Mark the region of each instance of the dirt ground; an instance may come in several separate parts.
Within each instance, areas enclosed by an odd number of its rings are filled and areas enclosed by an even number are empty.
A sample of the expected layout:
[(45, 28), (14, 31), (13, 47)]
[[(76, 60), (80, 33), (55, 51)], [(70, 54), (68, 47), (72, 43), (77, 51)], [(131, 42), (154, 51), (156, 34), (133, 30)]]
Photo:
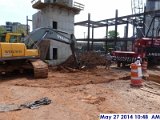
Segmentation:
[(118, 69), (113, 67), (109, 70), (105, 70), (103, 66), (90, 70), (83, 71), (77, 70), (70, 72), (63, 71), (50, 70), (48, 79), (34, 79), (30, 76), (25, 74), (21, 75), (20, 74), (16, 74), (8, 76), (0, 76), (0, 92), (1, 90), (0, 99), (0, 105), (4, 104), (8, 105), (10, 104), (17, 105), (33, 101), (45, 97), (47, 97), (52, 100), (51, 104), (41, 107), (37, 109), (24, 109), (16, 111), (4, 112), (0, 112), (0, 120), (59, 120), (63, 119), (68, 120), (97, 120), (100, 113), (160, 113), (160, 86), (150, 81), (144, 81), (144, 86), (141, 88), (134, 88), (130, 86), (130, 79), (129, 77), (130, 73), (130, 69)]

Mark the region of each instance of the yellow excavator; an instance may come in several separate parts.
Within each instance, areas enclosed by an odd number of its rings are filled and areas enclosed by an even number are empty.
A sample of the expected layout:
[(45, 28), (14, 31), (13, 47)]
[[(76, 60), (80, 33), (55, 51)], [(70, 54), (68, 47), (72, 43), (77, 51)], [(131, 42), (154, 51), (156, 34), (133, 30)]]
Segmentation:
[(48, 68), (47, 64), (40, 60), (39, 57), (39, 53), (38, 49), (27, 49), (25, 44), (23, 43), (2, 43), (1, 41), (0, 46), (0, 72), (2, 73), (11, 72), (15, 70), (21, 70), (28, 69), (33, 70), (35, 79), (36, 78), (44, 78), (48, 77)]
[[(3, 36), (0, 39), (0, 73), (13, 72), (11, 71), (17, 70), (21, 70), (28, 69), (32, 71), (33, 71), (35, 79), (36, 78), (44, 78), (48, 77), (48, 66), (44, 61), (47, 54), (48, 53), (44, 53), (45, 49), (46, 49), (43, 45), (39, 46), (44, 41), (48, 39), (57, 41), (70, 45), (71, 50), (75, 60), (78, 66), (79, 61), (78, 63), (77, 57), (75, 51), (75, 38), (73, 34), (66, 34), (66, 33), (62, 31), (58, 31), (50, 28), (39, 28), (35, 30), (30, 34), (31, 35), (25, 37), (18, 33), (7, 33)], [(12, 38), (16, 38), (14, 40), (10, 39)]]
[(11, 72), (15, 70), (19, 70), (21, 71), (25, 69), (32, 70), (33, 70), (34, 76), (36, 78), (44, 78), (48, 77), (48, 66), (46, 63), (39, 59), (40, 57), (40, 53), (38, 47), (34, 49), (29, 49), (27, 48), (25, 43), (21, 43), (21, 40), (22, 34), (18, 33), (5, 33), (1, 35), (0, 40), (0, 73), (2, 73)]
[(20, 42), (22, 37), (24, 37), (24, 35), (20, 33), (4, 32), (6, 33), (2, 33), (0, 36), (0, 42), (14, 43), (16, 43)]

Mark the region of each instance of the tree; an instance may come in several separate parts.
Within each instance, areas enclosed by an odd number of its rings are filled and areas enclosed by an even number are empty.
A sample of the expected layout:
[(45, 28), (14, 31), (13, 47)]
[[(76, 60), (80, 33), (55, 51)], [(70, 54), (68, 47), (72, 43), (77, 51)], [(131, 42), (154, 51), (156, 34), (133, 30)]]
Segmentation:
[(26, 29), (22, 26), (18, 26), (14, 32), (21, 33), (25, 34), (26, 36)]
[(1, 26), (0, 27), (0, 35), (5, 32), (6, 32), (5, 28)]
[[(108, 32), (108, 38), (115, 38), (116, 36), (116, 31), (114, 30), (112, 30)], [(117, 36), (118, 38), (119, 34), (117, 31)]]

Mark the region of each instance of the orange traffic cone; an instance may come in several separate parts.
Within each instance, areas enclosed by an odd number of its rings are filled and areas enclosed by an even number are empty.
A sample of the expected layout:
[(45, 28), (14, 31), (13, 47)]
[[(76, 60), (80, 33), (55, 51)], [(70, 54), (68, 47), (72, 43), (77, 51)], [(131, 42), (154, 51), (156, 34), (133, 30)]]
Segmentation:
[(143, 82), (142, 77), (142, 71), (141, 64), (133, 63), (132, 63), (130, 67), (131, 69), (131, 86), (138, 87), (142, 86), (142, 80)]

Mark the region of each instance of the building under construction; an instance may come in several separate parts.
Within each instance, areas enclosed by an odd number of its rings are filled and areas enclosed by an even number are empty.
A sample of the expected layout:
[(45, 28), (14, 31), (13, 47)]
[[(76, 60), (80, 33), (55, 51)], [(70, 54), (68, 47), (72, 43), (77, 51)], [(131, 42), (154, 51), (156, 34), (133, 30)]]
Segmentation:
[[(27, 31), (27, 28), (28, 28), (28, 30), (30, 30), (30, 26), (29, 25), (22, 24), (18, 22), (6, 22), (6, 25), (1, 25), (1, 27), (3, 27), (5, 32), (6, 31), (6, 32), (16, 32), (16, 33), (24, 33), (24, 34), (28, 34), (26, 32)], [(27, 27), (28, 26), (28, 27)]]
[[(93, 42), (104, 42), (109, 45), (109, 44), (114, 47), (116, 47), (117, 45), (118, 50), (130, 50), (132, 49), (132, 45), (135, 39), (138, 38), (144, 37), (146, 34), (150, 25), (152, 18), (156, 15), (160, 13), (160, 5), (159, 7), (160, 1), (156, 0), (147, 0), (146, 2), (146, 6), (143, 5), (144, 1), (142, 0), (132, 0), (132, 13), (131, 15), (121, 16), (118, 15), (118, 10), (116, 10), (115, 15), (116, 16), (112, 18), (95, 21), (92, 21), (90, 15), (91, 17), (90, 13), (88, 16), (88, 20), (77, 22), (76, 21), (75, 26), (79, 25), (87, 28), (88, 32), (87, 33), (87, 38), (84, 40), (84, 38), (76, 40), (78, 41), (87, 41), (88, 43), (88, 50), (91, 49), (92, 49)], [(104, 27), (106, 28), (106, 34), (103, 36), (108, 36), (108, 32), (109, 27), (114, 26), (115, 33), (116, 33), (118, 33), (118, 28), (120, 25), (124, 25), (124, 37), (118, 37), (117, 34), (115, 34), (115, 37), (113, 38), (105, 37), (107, 38), (100, 38), (99, 40), (97, 35), (95, 40), (94, 36), (95, 37), (94, 33), (94, 29), (96, 29)], [(154, 24), (155, 29), (159, 30), (159, 21), (156, 21), (158, 22)], [(133, 27), (130, 29), (129, 30), (129, 25)], [(131, 37), (127, 34), (132, 33)]]

